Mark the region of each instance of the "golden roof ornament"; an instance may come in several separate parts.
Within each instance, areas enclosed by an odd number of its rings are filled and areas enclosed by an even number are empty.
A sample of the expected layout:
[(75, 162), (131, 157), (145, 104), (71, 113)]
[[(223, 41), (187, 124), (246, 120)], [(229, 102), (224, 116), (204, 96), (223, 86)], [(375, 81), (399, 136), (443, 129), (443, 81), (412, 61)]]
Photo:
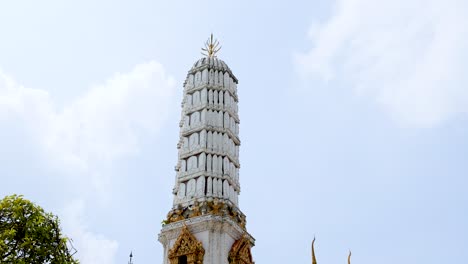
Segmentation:
[(206, 47), (202, 48), (202, 55), (207, 56), (205, 57), (211, 58), (216, 57), (216, 53), (221, 49), (221, 46), (219, 46), (219, 43), (217, 39), (213, 39), (213, 35), (211, 32), (211, 35), (209, 39), (205, 42), (205, 46)]
[[(311, 248), (312, 252), (312, 264), (317, 264), (317, 262), (315, 254), (315, 250), (314, 246), (315, 242), (315, 237), (314, 235), (314, 239), (313, 239)], [(348, 264), (351, 264), (351, 250), (349, 250), (348, 260)]]
[(314, 246), (315, 240), (315, 236), (312, 242), (312, 264), (317, 264), (315, 253)]

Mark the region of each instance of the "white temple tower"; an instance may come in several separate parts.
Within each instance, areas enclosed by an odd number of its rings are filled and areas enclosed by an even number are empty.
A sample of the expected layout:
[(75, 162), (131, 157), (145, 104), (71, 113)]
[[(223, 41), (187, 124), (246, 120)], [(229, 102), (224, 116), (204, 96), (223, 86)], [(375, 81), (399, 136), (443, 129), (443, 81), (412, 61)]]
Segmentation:
[(254, 239), (246, 230), (246, 216), (239, 210), (238, 196), (240, 191), (239, 176), (239, 124), (237, 87), (238, 81), (226, 64), (215, 56), (218, 50), (217, 43), (212, 37), (206, 44), (206, 57), (197, 61), (189, 71), (184, 85), (180, 131), (180, 139), (177, 145), (178, 150), (178, 162), (176, 166), (176, 175), (173, 206), (164, 222), (159, 238), (164, 247), (164, 264), (253, 264), (250, 250), (254, 243)]

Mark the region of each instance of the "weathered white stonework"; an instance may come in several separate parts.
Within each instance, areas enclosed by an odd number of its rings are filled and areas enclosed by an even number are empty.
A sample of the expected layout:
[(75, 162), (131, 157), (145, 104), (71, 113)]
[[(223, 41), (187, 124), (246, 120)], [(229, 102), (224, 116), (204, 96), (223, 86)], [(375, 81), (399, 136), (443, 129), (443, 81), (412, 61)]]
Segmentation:
[(239, 145), (240, 147), (237, 85), (238, 81), (229, 68), (223, 61), (214, 57), (207, 57), (197, 61), (189, 72), (185, 81), (180, 126), (180, 139), (177, 145), (178, 151), (178, 162), (176, 166), (176, 182), (173, 190), (174, 198), (172, 207), (159, 236), (159, 241), (164, 245), (164, 264), (169, 264), (168, 253), (180, 234), (184, 224), (202, 245), (204, 249), (203, 264), (228, 264), (228, 256), (232, 246), (237, 240), (247, 237), (253, 246), (254, 240), (245, 229), (245, 215), (239, 210), (238, 197), (240, 192), (239, 175)]
[[(178, 147), (179, 151), (179, 161), (176, 167), (177, 177), (175, 191), (174, 208), (192, 202), (197, 199), (214, 196), (229, 201), (238, 207), (237, 202), (240, 188), (237, 176), (240, 165), (238, 159), (238, 151), (240, 143), (238, 132), (239, 118), (237, 112), (238, 97), (237, 92), (237, 80), (227, 65), (222, 61), (216, 58), (201, 58), (191, 69), (184, 84), (184, 98), (182, 104), (181, 131)], [(193, 178), (198, 182), (197, 188), (193, 188)], [(185, 184), (185, 188), (180, 187)]]

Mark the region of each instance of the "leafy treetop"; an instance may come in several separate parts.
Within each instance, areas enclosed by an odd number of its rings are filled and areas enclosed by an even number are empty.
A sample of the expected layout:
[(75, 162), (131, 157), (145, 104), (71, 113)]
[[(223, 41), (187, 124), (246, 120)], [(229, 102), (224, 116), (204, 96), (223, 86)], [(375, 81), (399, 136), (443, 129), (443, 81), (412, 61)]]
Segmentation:
[[(30, 263), (71, 264), (80, 263), (73, 258), (70, 248), (74, 250), (68, 238), (62, 235), (57, 216), (50, 213), (46, 213), (41, 207), (22, 197), (17, 195), (11, 195), (3, 198), (0, 202), (0, 263), (11, 263), (26, 264)], [(68, 248), (67, 244), (71, 245)]]

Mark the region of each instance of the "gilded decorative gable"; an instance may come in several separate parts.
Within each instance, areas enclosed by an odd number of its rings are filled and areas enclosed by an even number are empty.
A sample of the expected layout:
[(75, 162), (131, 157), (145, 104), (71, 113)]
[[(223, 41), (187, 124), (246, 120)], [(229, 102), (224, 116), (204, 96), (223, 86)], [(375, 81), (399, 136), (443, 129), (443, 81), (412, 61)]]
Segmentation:
[(183, 256), (187, 256), (187, 264), (199, 264), (203, 263), (203, 259), (205, 251), (201, 242), (198, 241), (190, 232), (186, 226), (184, 226), (181, 231), (181, 233), (177, 239), (173, 247), (169, 251), (168, 257), (169, 255), (170, 264), (178, 264), (179, 257)]
[(251, 253), (251, 243), (249, 239), (247, 237), (243, 236), (243, 237), (236, 241), (233, 245), (229, 253), (229, 258), (228, 256), (229, 264), (254, 264)]

